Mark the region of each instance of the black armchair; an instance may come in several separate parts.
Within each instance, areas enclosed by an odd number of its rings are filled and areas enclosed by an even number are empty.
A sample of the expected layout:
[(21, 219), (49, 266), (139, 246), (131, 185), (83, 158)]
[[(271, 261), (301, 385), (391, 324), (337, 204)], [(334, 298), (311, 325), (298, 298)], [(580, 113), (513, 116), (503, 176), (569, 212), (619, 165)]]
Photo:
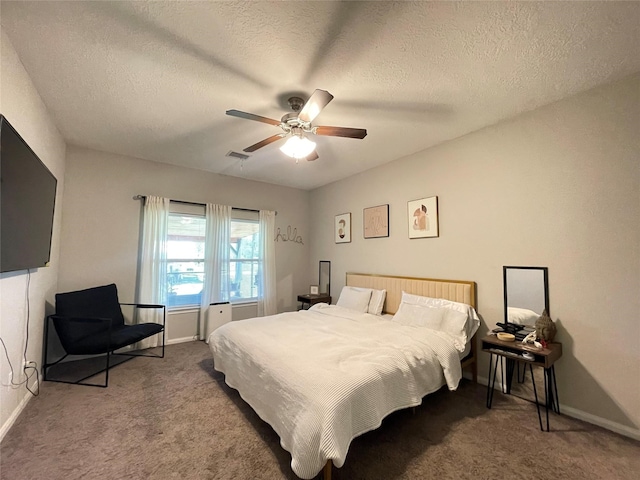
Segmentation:
[[(137, 356), (164, 357), (166, 310), (164, 305), (149, 304), (119, 303), (116, 285), (112, 284), (78, 291), (56, 294), (56, 313), (47, 318), (45, 338), (44, 380), (103, 387), (108, 387), (109, 368)], [(129, 305), (138, 309), (163, 308), (163, 323), (143, 323), (132, 325), (126, 325), (121, 305)], [(115, 351), (160, 333), (162, 334), (161, 355), (125, 352), (114, 353)], [(52, 323), (64, 353), (62, 357), (50, 363), (49, 358), (51, 325)], [(104, 371), (104, 384), (88, 383), (84, 381)], [(83, 359), (63, 362), (69, 355), (83, 356)]]

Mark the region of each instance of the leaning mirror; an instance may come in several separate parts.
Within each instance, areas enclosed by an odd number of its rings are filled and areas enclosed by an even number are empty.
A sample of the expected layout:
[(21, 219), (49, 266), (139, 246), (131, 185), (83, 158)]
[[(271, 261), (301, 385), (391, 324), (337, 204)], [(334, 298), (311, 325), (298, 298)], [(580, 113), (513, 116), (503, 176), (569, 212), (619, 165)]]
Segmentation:
[(322, 294), (330, 295), (330, 283), (331, 269), (329, 261), (319, 261), (319, 293)]
[[(505, 325), (507, 331), (512, 329), (518, 341), (530, 331), (533, 331), (535, 323), (545, 309), (549, 313), (548, 272), (547, 267), (503, 266)], [(532, 401), (536, 400), (536, 393), (533, 389), (534, 383), (526, 380), (526, 368), (522, 368), (521, 362), (517, 362), (511, 374), (507, 373), (507, 387), (511, 394)], [(544, 369), (533, 369), (532, 373), (538, 385), (545, 385)], [(511, 381), (515, 372), (517, 381)]]
[(547, 267), (537, 267), (503, 266), (505, 323), (533, 326), (545, 308), (549, 315), (548, 272)]

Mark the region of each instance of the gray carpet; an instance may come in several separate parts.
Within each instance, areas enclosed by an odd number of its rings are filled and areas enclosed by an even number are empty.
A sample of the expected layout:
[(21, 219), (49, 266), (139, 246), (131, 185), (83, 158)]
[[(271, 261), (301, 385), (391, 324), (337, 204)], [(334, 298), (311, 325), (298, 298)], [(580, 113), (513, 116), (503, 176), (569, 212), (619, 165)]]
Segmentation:
[[(90, 480), (95, 479), (297, 479), (290, 467), (290, 455), (280, 447), (278, 437), (224, 381), (222, 375), (214, 371), (208, 348), (202, 341), (168, 346), (165, 359), (137, 358), (112, 370), (108, 389), (45, 382), (42, 386), (40, 396), (31, 400), (0, 446), (0, 477), (7, 480), (40, 479)], [(390, 415), (379, 429), (365, 434), (353, 441), (344, 467), (332, 470), (334, 480), (381, 479), (636, 479), (640, 470), (640, 443), (592, 425), (561, 415), (551, 414), (551, 433), (540, 432), (535, 405), (519, 398), (496, 393), (492, 410), (485, 408), (486, 388), (464, 380), (457, 392), (439, 391), (425, 398), (423, 404), (414, 410), (404, 410)]]

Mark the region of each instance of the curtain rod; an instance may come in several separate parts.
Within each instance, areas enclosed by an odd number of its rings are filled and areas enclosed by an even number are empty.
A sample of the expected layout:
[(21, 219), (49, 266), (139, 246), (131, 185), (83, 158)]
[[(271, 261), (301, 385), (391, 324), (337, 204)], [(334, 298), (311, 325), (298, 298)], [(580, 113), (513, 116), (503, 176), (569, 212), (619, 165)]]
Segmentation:
[[(201, 206), (207, 205), (204, 203), (187, 201), (170, 199), (170, 202), (178, 203), (183, 204)], [(237, 210), (243, 211), (254, 212), (259, 213), (259, 210), (239, 207), (231, 207), (232, 209)], [(146, 195), (136, 195), (132, 197), (135, 200), (141, 200), (146, 199)], [(277, 215), (277, 210), (274, 214)]]

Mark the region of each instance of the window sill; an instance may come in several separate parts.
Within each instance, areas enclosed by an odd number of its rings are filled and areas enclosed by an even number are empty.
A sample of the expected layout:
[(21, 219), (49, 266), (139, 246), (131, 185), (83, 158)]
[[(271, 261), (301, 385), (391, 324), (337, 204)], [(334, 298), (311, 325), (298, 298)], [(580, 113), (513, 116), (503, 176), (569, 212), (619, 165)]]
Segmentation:
[(167, 312), (168, 314), (177, 313), (182, 313), (195, 312), (200, 310), (200, 306), (198, 305), (191, 305), (189, 306), (183, 306), (167, 307)]
[[(200, 305), (191, 305), (189, 306), (185, 306), (167, 307), (167, 313), (170, 314), (186, 313), (193, 312), (200, 312)], [(237, 307), (257, 306), (257, 301), (253, 300), (248, 300), (246, 301), (240, 301), (230, 302), (232, 308)]]
[(258, 302), (255, 300), (241, 300), (239, 301), (232, 301), (230, 302), (232, 306), (232, 307), (237, 306), (241, 307), (248, 306), (257, 305)]

